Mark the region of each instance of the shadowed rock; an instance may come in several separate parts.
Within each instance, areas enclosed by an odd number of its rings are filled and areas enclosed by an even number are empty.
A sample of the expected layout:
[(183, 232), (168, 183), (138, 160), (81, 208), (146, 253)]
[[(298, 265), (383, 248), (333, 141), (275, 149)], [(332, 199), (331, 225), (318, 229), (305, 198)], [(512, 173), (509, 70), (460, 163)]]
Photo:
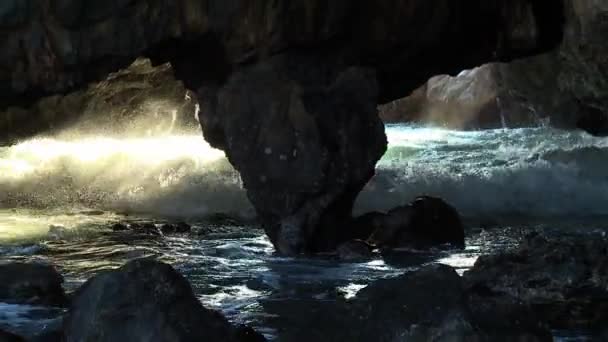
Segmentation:
[(234, 74), (222, 89), (204, 88), (198, 91), (202, 109), (199, 116), (207, 141), (214, 146), (225, 150), (230, 161), (240, 173), (249, 197), (270, 238), (279, 252), (287, 254), (318, 252), (333, 250), (339, 242), (342, 225), (349, 220), (355, 198), (373, 173), (375, 164), (385, 151), (387, 143), (382, 124), (377, 116), (375, 105), (377, 90), (374, 74), (367, 69), (354, 68), (338, 73), (324, 66), (312, 67), (312, 61), (281, 55), (268, 63), (261, 64)]
[(204, 308), (193, 293), (188, 281), (169, 265), (149, 259), (140, 259), (128, 263), (120, 269), (103, 273), (91, 278), (75, 293), (69, 313), (64, 322), (65, 341), (230, 341), (264, 341), (263, 337), (248, 329), (234, 327), (218, 312)]
[(300, 310), (285, 311), (284, 305), (276, 305), (271, 301), (263, 302), (265, 309), (280, 316), (282, 324), (289, 324), (289, 329), (285, 329), (278, 337), (282, 341), (449, 341), (552, 341), (551, 335), (541, 324), (531, 324), (532, 318), (521, 317), (521, 321), (528, 321), (529, 325), (508, 321), (502, 322), (502, 326), (485, 325), (485, 322), (476, 321), (467, 302), (461, 279), (453, 268), (443, 265), (434, 265), (395, 278), (378, 280), (361, 290), (354, 299), (349, 301), (339, 300), (335, 302), (304, 302)]
[[(480, 257), (471, 270), (465, 273), (464, 280), (472, 301), (478, 303), (486, 303), (494, 308), (500, 307), (503, 312), (511, 312), (509, 320), (520, 316), (522, 305), (528, 307), (529, 315), (534, 315), (554, 328), (562, 329), (579, 328), (593, 329), (605, 327), (608, 322), (608, 242), (602, 236), (570, 237), (561, 239), (549, 238), (534, 234), (529, 236), (516, 250), (500, 254)], [(484, 316), (482, 307), (477, 306), (480, 310), (480, 317)]]
[(67, 304), (67, 299), (62, 287), (63, 277), (57, 272), (53, 266), (40, 264), (11, 263), (9, 264), (0, 265), (0, 301), (9, 303), (56, 306), (63, 306)]
[(419, 248), (426, 248), (446, 244), (450, 244), (460, 247), (464, 247), (464, 228), (458, 213), (454, 208), (441, 199), (427, 196), (420, 196), (408, 205), (395, 208), (385, 214), (375, 213), (366, 214), (356, 219), (353, 224), (357, 233), (365, 233), (372, 231), (371, 235), (367, 238), (370, 243), (382, 248), (408, 247)]

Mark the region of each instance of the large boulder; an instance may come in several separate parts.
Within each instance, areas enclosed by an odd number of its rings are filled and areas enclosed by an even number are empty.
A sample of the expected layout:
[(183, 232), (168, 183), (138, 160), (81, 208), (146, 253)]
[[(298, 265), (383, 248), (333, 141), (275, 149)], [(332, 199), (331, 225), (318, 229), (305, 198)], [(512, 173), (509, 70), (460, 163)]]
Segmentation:
[(565, 0), (567, 23), (564, 35), (564, 40), (560, 50), (561, 70), (559, 77), (559, 87), (563, 94), (570, 96), (575, 99), (577, 106), (576, 124), (581, 128), (595, 134), (608, 135), (608, 67), (608, 39), (608, 2), (595, 0)]
[(34, 263), (9, 263), (0, 265), (0, 301), (9, 303), (54, 306), (63, 306), (67, 304), (68, 300), (62, 287), (63, 277), (57, 272), (53, 266)]
[(384, 214), (367, 214), (355, 220), (354, 225), (355, 229), (360, 232), (370, 231), (364, 227), (371, 227), (373, 232), (368, 239), (374, 245), (385, 248), (405, 247), (426, 248), (446, 244), (451, 244), (457, 247), (464, 247), (464, 228), (459, 214), (454, 208), (444, 201), (438, 198), (427, 196), (420, 196), (407, 205), (395, 208)]
[(368, 69), (352, 68), (340, 73), (341, 68), (323, 66), (320, 61), (296, 58), (286, 55), (235, 73), (222, 88), (204, 87), (198, 91), (202, 109), (199, 116), (205, 137), (212, 146), (225, 150), (227, 157), (240, 173), (249, 198), (256, 210), (271, 240), (279, 252), (287, 254), (311, 253), (333, 250), (340, 241), (340, 231), (349, 219), (356, 196), (374, 173), (375, 164), (385, 151), (387, 143), (382, 122), (378, 118), (375, 106), (377, 91), (375, 74)]
[(75, 294), (69, 312), (64, 322), (64, 338), (65, 342), (76, 341), (232, 341), (264, 341), (263, 337), (249, 329), (234, 327), (218, 312), (204, 308), (194, 294), (188, 281), (169, 265), (149, 259), (139, 259), (128, 263), (119, 269), (100, 274), (88, 280)]
[[(464, 274), (465, 285), (472, 301), (479, 303), (491, 303), (495, 307), (500, 307), (506, 312), (514, 312), (521, 311), (519, 306), (524, 305), (531, 309), (531, 313), (555, 328), (583, 328), (592, 329), (605, 327), (608, 322), (608, 240), (600, 236), (594, 236), (558, 238), (550, 238), (537, 234), (531, 234), (517, 249), (496, 255), (483, 256), (479, 258), (472, 269)], [(515, 314), (510, 318), (514, 319), (519, 316)], [(482, 309), (479, 316), (483, 316)]]

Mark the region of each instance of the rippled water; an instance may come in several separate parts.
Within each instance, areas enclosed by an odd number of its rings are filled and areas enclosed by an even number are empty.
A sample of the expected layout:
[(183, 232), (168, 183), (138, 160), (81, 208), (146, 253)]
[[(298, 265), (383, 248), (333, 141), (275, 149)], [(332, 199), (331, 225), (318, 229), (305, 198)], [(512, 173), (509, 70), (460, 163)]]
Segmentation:
[[(182, 136), (120, 140), (95, 137), (78, 140), (35, 139), (10, 147), (0, 147), (0, 261), (19, 260), (49, 262), (57, 266), (65, 276), (67, 289), (71, 291), (101, 270), (115, 268), (134, 258), (155, 257), (172, 264), (190, 280), (197, 295), (205, 305), (221, 309), (231, 320), (251, 324), (272, 339), (283, 329), (288, 329), (276, 317), (297, 309), (302, 301), (332, 300), (338, 296), (350, 297), (374, 279), (400, 274), (430, 262), (444, 262), (464, 272), (479, 255), (514, 246), (524, 234), (532, 229), (550, 230), (557, 234), (574, 231), (580, 233), (607, 228), (608, 172), (608, 141), (578, 132), (566, 132), (548, 128), (462, 132), (410, 126), (388, 126), (387, 131), (390, 147), (378, 166), (378, 174), (365, 189), (358, 202), (356, 211), (382, 210), (404, 203), (421, 194), (437, 195), (454, 204), (467, 220), (467, 247), (465, 251), (401, 252), (360, 263), (343, 263), (329, 259), (293, 259), (276, 256), (264, 233), (253, 224), (218, 223), (204, 218), (210, 213), (225, 212), (239, 219), (249, 220), (252, 215), (237, 174), (227, 163), (221, 152), (211, 149), (200, 136)], [(29, 336), (57, 323), (58, 311), (31, 307), (0, 304), (0, 328), (8, 328)], [(159, 222), (165, 220), (187, 220), (195, 228), (191, 234), (154, 237), (125, 232), (110, 232), (110, 223), (126, 220), (152, 220)]]

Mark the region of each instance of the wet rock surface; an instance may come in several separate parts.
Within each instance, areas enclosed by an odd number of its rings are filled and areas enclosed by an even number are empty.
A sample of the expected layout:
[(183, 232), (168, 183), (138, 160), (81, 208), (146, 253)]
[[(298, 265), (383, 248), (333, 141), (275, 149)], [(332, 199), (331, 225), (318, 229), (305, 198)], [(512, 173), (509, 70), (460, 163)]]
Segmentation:
[[(601, 236), (581, 238), (573, 237), (556, 239), (533, 233), (520, 247), (511, 252), (480, 257), (473, 268), (463, 276), (471, 300), (500, 310), (513, 318), (525, 316), (520, 315), (523, 306), (528, 312), (528, 316), (534, 315), (554, 328), (562, 329), (571, 328), (598, 329), (608, 325), (608, 241)], [(484, 312), (483, 306), (476, 306), (480, 312)]]
[(301, 305), (308, 308), (306, 315), (298, 315), (293, 312), (284, 312), (271, 301), (262, 303), (268, 310), (279, 314), (283, 324), (293, 324), (293, 328), (280, 335), (281, 340), (290, 341), (402, 341), (510, 341), (514, 340), (531, 341), (551, 341), (551, 335), (541, 324), (527, 326), (510, 321), (504, 321), (502, 327), (486, 325), (480, 321), (476, 321), (469, 308), (461, 278), (452, 268), (442, 265), (433, 265), (412, 273), (393, 278), (376, 281), (360, 291), (355, 299), (323, 302), (305, 302)]
[(102, 273), (88, 280), (75, 294), (67, 317), (64, 322), (65, 341), (116, 341), (120, 340), (141, 341), (191, 341), (195, 340), (216, 341), (262, 341), (266, 339), (249, 329), (233, 327), (220, 313), (203, 307), (193, 293), (188, 281), (170, 266), (150, 259), (140, 259), (128, 263), (119, 269)]
[(312, 61), (291, 56), (280, 56), (270, 62), (236, 73), (222, 89), (202, 88), (198, 92), (202, 109), (199, 115), (205, 137), (212, 146), (224, 149), (230, 161), (240, 173), (249, 197), (271, 240), (279, 252), (290, 255), (333, 250), (339, 242), (339, 230), (344, 222), (348, 221), (356, 195), (374, 173), (375, 164), (385, 151), (387, 143), (382, 123), (377, 117), (375, 105), (377, 90), (374, 72), (356, 67), (335, 75), (332, 68), (319, 67), (309, 68)]
[(446, 202), (438, 198), (426, 196), (420, 196), (407, 205), (395, 208), (386, 213), (371, 213), (363, 215), (353, 221), (353, 234), (363, 234), (360, 238), (365, 239), (377, 247), (390, 249), (399, 247), (426, 248), (448, 244), (458, 247), (464, 247), (464, 227), (457, 211)]
[(53, 266), (41, 264), (29, 263), (10, 263), (8, 264), (0, 264), (0, 301), (9, 303), (20, 304), (26, 304), (64, 307), (69, 302), (62, 287), (63, 277), (57, 272)]

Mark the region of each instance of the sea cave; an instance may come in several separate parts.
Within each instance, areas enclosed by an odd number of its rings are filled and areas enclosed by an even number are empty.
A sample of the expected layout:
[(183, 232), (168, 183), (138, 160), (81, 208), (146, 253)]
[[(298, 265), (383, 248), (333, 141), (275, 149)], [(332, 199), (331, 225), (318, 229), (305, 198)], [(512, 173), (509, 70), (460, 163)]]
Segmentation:
[(588, 0), (402, 0), (362, 1), (124, 0), (106, 1), (60, 0), (4, 0), (0, 8), (0, 341), (280, 341), (608, 341), (608, 2)]

